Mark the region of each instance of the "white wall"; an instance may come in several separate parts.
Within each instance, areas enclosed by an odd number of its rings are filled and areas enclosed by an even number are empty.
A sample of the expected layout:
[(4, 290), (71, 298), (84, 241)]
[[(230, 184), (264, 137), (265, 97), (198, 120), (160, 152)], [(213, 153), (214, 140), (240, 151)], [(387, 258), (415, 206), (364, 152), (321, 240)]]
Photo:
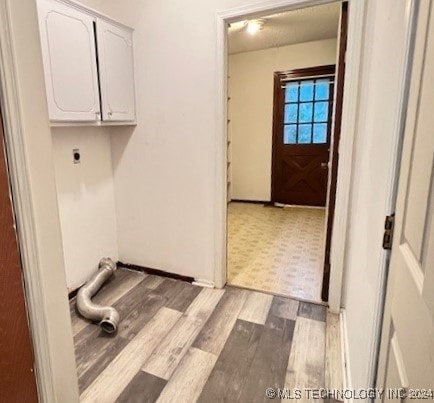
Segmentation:
[(324, 65), (335, 64), (337, 55), (336, 51), (337, 39), (324, 40), (231, 55), (228, 63), (229, 71), (228, 90), (230, 98), (228, 105), (228, 115), (230, 120), (231, 148), (231, 195), (232, 199), (271, 201), (271, 173), (274, 73), (280, 71)]
[(401, 112), (398, 104), (403, 82), (401, 74), (404, 57), (405, 30), (408, 1), (397, 2), (393, 0), (368, 0), (366, 35), (364, 46), (365, 56), (362, 67), (361, 99), (353, 160), (353, 175), (349, 214), (349, 229), (346, 247), (344, 294), (343, 304), (346, 310), (352, 386), (356, 388), (366, 387), (372, 379), (371, 366), (376, 345), (376, 335), (381, 303), (382, 284), (386, 257), (385, 251), (381, 248), (385, 216), (392, 212), (391, 193), (395, 165), (394, 156), (398, 140), (398, 129), (394, 123)]
[[(82, 285), (97, 269), (100, 258), (105, 256), (118, 260), (115, 204), (110, 135), (109, 131), (102, 127), (82, 127), (70, 128), (60, 127), (52, 129), (52, 135), (59, 207), (67, 284), (69, 290), (75, 289)], [(81, 161), (78, 165), (73, 163), (73, 150), (77, 148), (81, 151)]]
[(132, 0), (127, 3), (111, 0), (102, 2), (87, 0), (86, 4), (93, 6), (135, 28), (135, 50), (138, 126), (133, 132), (126, 130), (122, 133), (112, 133), (113, 159), (115, 178), (119, 257), (124, 261), (210, 280), (214, 279), (214, 240), (213, 223), (215, 155), (214, 148), (216, 131), (215, 124), (215, 66), (216, 48), (215, 13), (217, 9), (243, 4), (241, 0), (176, 2), (165, 0), (156, 2), (140, 0)]
[[(85, 0), (84, 3), (135, 28), (135, 59), (137, 94), (137, 127), (133, 130), (126, 129), (121, 133), (112, 134), (112, 147), (118, 229), (119, 258), (123, 261), (214, 281), (214, 241), (215, 171), (216, 113), (216, 11), (246, 4), (246, 0), (218, 0), (173, 2), (168, 0), (156, 1), (132, 0), (126, 4), (113, 0)], [(257, 0), (250, 3), (261, 3)]]

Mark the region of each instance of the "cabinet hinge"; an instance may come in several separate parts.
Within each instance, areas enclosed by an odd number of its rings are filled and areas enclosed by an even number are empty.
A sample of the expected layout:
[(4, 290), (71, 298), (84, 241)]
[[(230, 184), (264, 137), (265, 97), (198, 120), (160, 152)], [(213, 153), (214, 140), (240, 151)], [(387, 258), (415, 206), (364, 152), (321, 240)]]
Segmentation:
[(392, 249), (393, 237), (395, 218), (395, 214), (390, 214), (392, 215), (386, 216), (384, 228), (385, 228), (383, 239), (383, 245), (382, 245), (385, 250), (390, 250)]

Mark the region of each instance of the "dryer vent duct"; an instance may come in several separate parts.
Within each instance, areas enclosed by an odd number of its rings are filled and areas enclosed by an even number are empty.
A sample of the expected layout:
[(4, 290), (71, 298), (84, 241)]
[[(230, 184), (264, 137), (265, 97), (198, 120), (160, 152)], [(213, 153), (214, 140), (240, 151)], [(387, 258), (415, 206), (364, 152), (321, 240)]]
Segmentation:
[(119, 313), (112, 307), (98, 305), (92, 302), (92, 297), (98, 292), (101, 287), (113, 274), (117, 268), (116, 264), (109, 258), (104, 258), (100, 260), (98, 272), (83, 286), (79, 289), (77, 296), (76, 305), (79, 312), (82, 316), (93, 321), (97, 321), (103, 330), (108, 333), (115, 333), (117, 329), (119, 321)]

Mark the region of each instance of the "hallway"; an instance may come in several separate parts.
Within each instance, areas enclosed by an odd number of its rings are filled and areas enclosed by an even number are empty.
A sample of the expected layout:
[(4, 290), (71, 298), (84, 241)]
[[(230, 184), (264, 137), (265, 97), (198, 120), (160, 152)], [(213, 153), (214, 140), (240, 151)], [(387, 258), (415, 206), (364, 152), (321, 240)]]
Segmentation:
[(265, 395), (266, 388), (342, 388), (339, 316), (327, 314), (325, 307), (255, 292), (228, 287), (222, 290), (196, 287), (188, 283), (118, 268), (113, 279), (103, 287), (94, 299), (98, 303), (113, 304), (122, 317), (116, 336), (103, 335), (99, 327), (77, 316), (72, 300), (71, 311), (81, 402), (155, 402), (232, 401), (251, 402), (268, 401)]
[(320, 297), (322, 282), (325, 216), (325, 209), (287, 207), (283, 208), (265, 207), (261, 204), (237, 203), (229, 203), (228, 208), (228, 284), (314, 302), (322, 302)]

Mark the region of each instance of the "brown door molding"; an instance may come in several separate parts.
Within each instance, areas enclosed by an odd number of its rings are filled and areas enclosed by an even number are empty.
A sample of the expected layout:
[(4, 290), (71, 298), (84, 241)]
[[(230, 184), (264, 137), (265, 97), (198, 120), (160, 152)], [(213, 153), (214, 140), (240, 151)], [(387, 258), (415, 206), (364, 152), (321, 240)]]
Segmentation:
[(321, 297), (323, 301), (328, 301), (329, 294), (330, 274), (331, 266), (330, 261), (331, 242), (333, 230), (333, 225), (335, 213), (336, 194), (338, 170), (339, 156), (339, 146), (341, 135), (342, 112), (344, 91), (345, 65), (345, 58), (347, 46), (348, 26), (348, 2), (343, 2), (341, 8), (341, 19), (338, 63), (336, 97), (335, 106), (335, 121), (333, 137), (333, 147), (331, 151), (331, 171), (330, 175), (331, 179), (330, 185), (328, 205), (327, 227), (325, 251), (324, 269), (322, 289)]
[(34, 359), (24, 295), (24, 287), (18, 241), (15, 229), (15, 219), (11, 202), (10, 186), (5, 155), (4, 136), (2, 120), (0, 115), (0, 230), (1, 234), (0, 241), (0, 400), (10, 402), (24, 402), (29, 403), (38, 401), (37, 389), (34, 371)]

